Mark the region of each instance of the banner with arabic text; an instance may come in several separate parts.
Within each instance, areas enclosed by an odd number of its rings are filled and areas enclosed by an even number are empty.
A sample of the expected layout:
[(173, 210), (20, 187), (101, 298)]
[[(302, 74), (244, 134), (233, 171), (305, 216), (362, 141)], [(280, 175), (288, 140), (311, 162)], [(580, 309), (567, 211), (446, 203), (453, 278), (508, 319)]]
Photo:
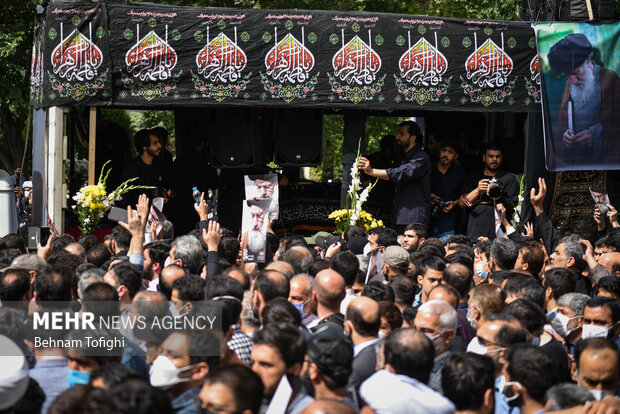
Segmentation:
[[(397, 110), (425, 109), (483, 111), (540, 111), (540, 97), (538, 64), (534, 34), (529, 24), (517, 22), (460, 20), (377, 13), (321, 11), (199, 8), (136, 4), (132, 5), (109, 4), (87, 21), (82, 11), (87, 7), (63, 2), (48, 5), (46, 22), (41, 30), (45, 41), (41, 49), (46, 67), (55, 52), (70, 56), (63, 61), (63, 69), (43, 70), (54, 74), (56, 82), (62, 81), (73, 94), (50, 93), (52, 78), (43, 77), (44, 93), (31, 101), (36, 107), (65, 104), (143, 107), (155, 105), (160, 107), (228, 105), (322, 107)], [(59, 39), (78, 36), (81, 49), (76, 58)], [(103, 77), (103, 82), (96, 91), (92, 84)], [(94, 74), (90, 80), (84, 74)], [(58, 34), (62, 23), (63, 35)]]
[(33, 106), (64, 105), (110, 105), (112, 96), (112, 66), (108, 47), (109, 46), (106, 4), (72, 4), (68, 7), (48, 6), (44, 20), (38, 23), (35, 32), (35, 45), (33, 49), (31, 80), (31, 99)]

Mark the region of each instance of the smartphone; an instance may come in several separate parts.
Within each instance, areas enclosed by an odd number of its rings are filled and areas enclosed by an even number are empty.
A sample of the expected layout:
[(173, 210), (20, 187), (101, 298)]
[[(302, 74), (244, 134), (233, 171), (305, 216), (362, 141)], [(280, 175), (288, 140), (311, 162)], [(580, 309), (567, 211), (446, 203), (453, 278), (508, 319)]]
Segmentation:
[(39, 243), (43, 246), (46, 244), (51, 234), (50, 227), (39, 227), (33, 226), (28, 228), (28, 249), (31, 251), (36, 251)]
[(122, 222), (127, 223), (128, 219), (127, 210), (125, 209), (112, 206), (108, 214), (107, 218), (112, 221), (118, 222)]

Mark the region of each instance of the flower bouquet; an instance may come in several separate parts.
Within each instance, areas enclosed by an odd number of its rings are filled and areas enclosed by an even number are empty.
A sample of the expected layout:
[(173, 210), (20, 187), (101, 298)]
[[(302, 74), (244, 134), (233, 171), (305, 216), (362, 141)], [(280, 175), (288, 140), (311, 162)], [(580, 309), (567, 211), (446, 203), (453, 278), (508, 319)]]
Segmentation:
[(525, 174), (522, 173), (518, 175), (519, 190), (518, 197), (518, 202), (514, 209), (514, 213), (511, 224), (516, 228), (521, 224), (521, 216), (522, 202), (524, 201), (525, 181)]
[(122, 199), (122, 195), (134, 189), (151, 189), (156, 187), (148, 186), (141, 186), (129, 185), (139, 178), (137, 177), (131, 178), (122, 183), (111, 193), (107, 194), (105, 187), (111, 168), (106, 170), (107, 165), (111, 161), (107, 161), (102, 168), (97, 184), (82, 187), (73, 198), (77, 203), (73, 207), (80, 223), (79, 228), (83, 234), (93, 233), (95, 228), (97, 228), (101, 220), (114, 203)]
[(378, 180), (373, 183), (362, 190), (360, 195), (361, 183), (359, 167), (360, 149), (358, 146), (357, 156), (351, 170), (351, 175), (352, 181), (347, 194), (345, 205), (346, 209), (335, 210), (327, 217), (335, 221), (338, 234), (343, 234), (347, 227), (352, 225), (356, 225), (367, 231), (373, 228), (383, 226), (382, 221), (374, 219), (371, 214), (361, 209), (362, 205), (367, 199), (371, 190), (374, 188)]

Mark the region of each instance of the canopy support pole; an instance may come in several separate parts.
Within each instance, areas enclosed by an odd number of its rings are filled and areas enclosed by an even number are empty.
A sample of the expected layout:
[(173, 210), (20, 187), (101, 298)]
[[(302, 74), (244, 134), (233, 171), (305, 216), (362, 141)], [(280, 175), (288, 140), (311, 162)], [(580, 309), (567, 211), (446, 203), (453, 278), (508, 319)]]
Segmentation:
[(66, 126), (65, 117), (66, 108), (56, 107), (50, 107), (48, 121), (48, 140), (46, 149), (47, 169), (47, 212), (49, 220), (59, 234), (64, 232), (64, 208), (66, 208), (66, 186), (64, 178), (65, 172), (66, 148), (66, 137), (65, 130)]
[(95, 163), (96, 133), (96, 120), (97, 116), (95, 107), (89, 107), (89, 124), (88, 159), (88, 184), (92, 185), (96, 184), (95, 179)]

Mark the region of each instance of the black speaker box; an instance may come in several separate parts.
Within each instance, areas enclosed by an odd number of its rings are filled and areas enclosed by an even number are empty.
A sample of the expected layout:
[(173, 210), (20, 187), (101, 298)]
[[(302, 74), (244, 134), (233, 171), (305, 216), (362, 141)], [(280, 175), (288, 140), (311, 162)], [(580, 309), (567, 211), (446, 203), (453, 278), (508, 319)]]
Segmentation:
[(262, 118), (259, 110), (248, 108), (217, 108), (210, 113), (209, 132), (212, 165), (217, 168), (244, 168), (263, 163), (262, 156), (263, 155), (261, 130)]
[(322, 162), (323, 140), (323, 114), (321, 109), (287, 109), (281, 111), (275, 121), (274, 130), (275, 152), (275, 164), (282, 166), (314, 166), (318, 165)]

